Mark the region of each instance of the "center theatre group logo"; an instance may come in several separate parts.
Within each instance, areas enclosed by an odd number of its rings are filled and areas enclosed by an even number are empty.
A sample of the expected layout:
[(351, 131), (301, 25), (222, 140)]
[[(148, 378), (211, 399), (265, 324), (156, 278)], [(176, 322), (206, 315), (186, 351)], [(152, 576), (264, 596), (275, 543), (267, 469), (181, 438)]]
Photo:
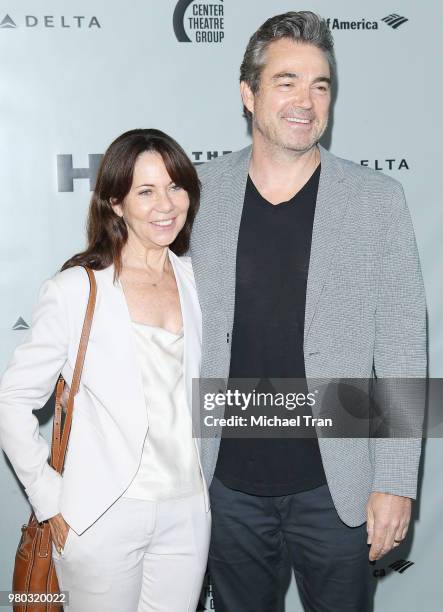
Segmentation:
[(69, 16), (61, 15), (57, 16), (53, 15), (25, 15), (18, 25), (18, 20), (13, 20), (9, 14), (6, 14), (0, 22), (0, 29), (15, 29), (20, 25), (27, 28), (71, 28), (82, 29), (101, 28), (101, 25), (96, 16), (91, 17), (82, 15)]
[[(379, 21), (373, 19), (363, 18), (359, 20), (354, 20), (350, 21), (329, 17), (325, 19), (328, 26), (331, 30), (379, 30)], [(379, 20), (383, 22), (392, 29), (396, 29), (407, 22), (408, 18), (393, 13)]]
[(224, 8), (223, 0), (216, 0), (212, 2), (208, 2), (203, 0), (179, 0), (176, 5), (173, 15), (173, 26), (176, 38), (180, 42), (213, 43), (221, 43), (224, 38)]

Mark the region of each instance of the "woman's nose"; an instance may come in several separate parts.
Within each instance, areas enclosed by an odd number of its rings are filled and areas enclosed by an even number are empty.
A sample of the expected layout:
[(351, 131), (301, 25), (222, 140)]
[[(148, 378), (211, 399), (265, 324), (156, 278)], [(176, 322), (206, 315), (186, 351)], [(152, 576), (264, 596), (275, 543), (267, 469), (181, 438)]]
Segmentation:
[(170, 196), (168, 193), (162, 193), (157, 200), (155, 207), (155, 209), (159, 211), (159, 212), (166, 213), (170, 212), (174, 209), (174, 205)]

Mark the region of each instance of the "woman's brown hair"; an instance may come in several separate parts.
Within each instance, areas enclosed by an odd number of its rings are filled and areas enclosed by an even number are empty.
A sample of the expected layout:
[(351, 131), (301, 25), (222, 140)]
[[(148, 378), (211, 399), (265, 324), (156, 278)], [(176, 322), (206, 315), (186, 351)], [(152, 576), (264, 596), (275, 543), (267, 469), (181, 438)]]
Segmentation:
[(98, 172), (95, 188), (92, 195), (87, 222), (87, 247), (84, 251), (73, 256), (62, 266), (62, 270), (79, 265), (85, 265), (95, 270), (100, 270), (114, 264), (116, 277), (120, 274), (122, 266), (121, 251), (128, 237), (125, 221), (115, 213), (111, 205), (111, 198), (118, 203), (122, 202), (131, 189), (135, 164), (138, 157), (144, 152), (156, 152), (161, 156), (171, 180), (186, 191), (189, 197), (190, 203), (185, 224), (170, 247), (175, 254), (182, 255), (188, 251), (193, 222), (198, 209), (200, 196), (200, 185), (195, 168), (183, 149), (176, 141), (162, 131), (154, 129), (136, 129), (124, 133), (112, 142), (105, 153)]

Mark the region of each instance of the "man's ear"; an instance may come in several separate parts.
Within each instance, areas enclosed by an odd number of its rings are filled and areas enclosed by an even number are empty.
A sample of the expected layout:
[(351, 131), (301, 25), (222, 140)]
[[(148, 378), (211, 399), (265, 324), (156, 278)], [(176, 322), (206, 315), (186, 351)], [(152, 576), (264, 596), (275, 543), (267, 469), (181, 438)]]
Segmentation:
[(249, 85), (244, 81), (240, 81), (240, 91), (242, 100), (244, 105), (248, 111), (252, 114), (254, 113), (254, 95)]
[(110, 198), (109, 201), (114, 212), (116, 214), (120, 217), (122, 218), (123, 216), (123, 212), (122, 205), (119, 203), (118, 203), (116, 198)]

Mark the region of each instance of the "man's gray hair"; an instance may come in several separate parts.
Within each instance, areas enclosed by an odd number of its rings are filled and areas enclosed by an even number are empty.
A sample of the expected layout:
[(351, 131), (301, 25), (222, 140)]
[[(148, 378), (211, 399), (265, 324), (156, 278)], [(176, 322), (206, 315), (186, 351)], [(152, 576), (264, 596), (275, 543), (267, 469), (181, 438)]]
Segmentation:
[[(270, 43), (285, 38), (302, 43), (310, 44), (317, 47), (325, 53), (329, 64), (332, 79), (335, 74), (336, 65), (335, 61), (333, 37), (324, 19), (310, 11), (302, 11), (296, 12), (292, 11), (269, 18), (251, 37), (247, 46), (240, 69), (240, 81), (246, 82), (254, 94), (258, 93), (261, 74), (265, 64), (265, 52)], [(245, 108), (245, 115), (251, 119), (251, 113)]]

